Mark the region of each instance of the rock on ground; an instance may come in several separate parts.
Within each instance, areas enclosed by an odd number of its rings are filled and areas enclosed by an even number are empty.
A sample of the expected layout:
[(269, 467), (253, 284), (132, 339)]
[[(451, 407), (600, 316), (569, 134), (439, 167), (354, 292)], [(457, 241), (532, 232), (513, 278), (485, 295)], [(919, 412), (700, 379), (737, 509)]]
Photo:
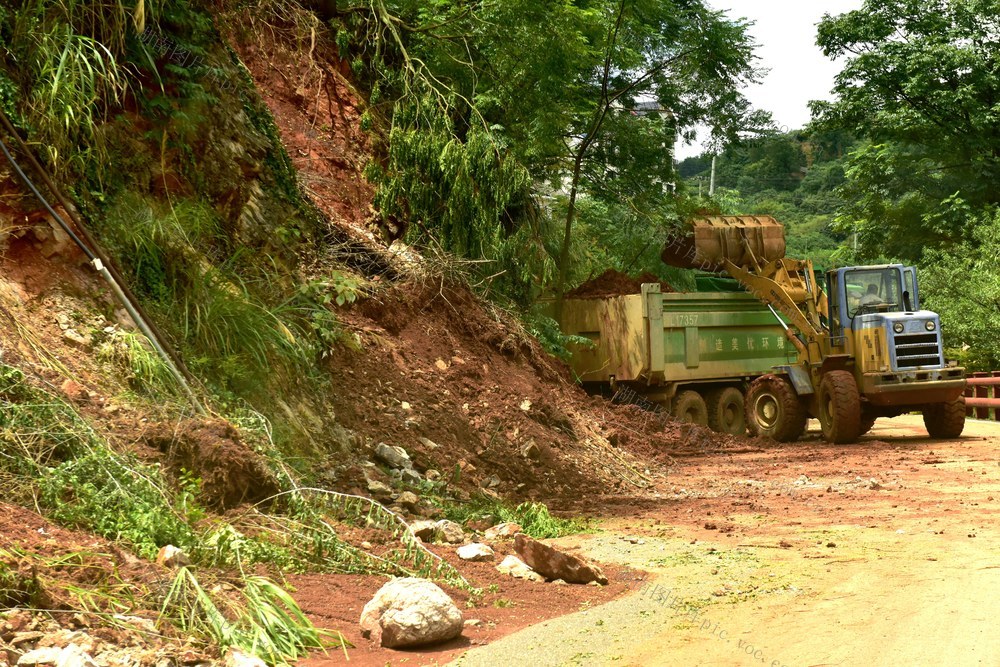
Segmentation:
[(226, 653), (222, 667), (267, 667), (266, 663), (258, 657), (245, 654), (241, 651), (232, 648)]
[(369, 479), (367, 482), (368, 493), (375, 498), (384, 498), (391, 497), (393, 493), (393, 489), (383, 482), (375, 479)]
[(405, 469), (412, 468), (412, 463), (408, 454), (402, 447), (396, 446), (391, 446), (384, 443), (379, 443), (376, 447), (374, 454), (376, 458), (393, 468), (400, 469)]
[(406, 468), (401, 470), (400, 475), (401, 480), (406, 483), (415, 485), (423, 481), (423, 476), (417, 471), (411, 468)]
[(478, 562), (481, 561), (492, 561), (494, 558), (494, 552), (492, 548), (487, 545), (479, 543), (472, 543), (467, 545), (462, 546), (457, 549), (457, 554), (462, 560)]
[(360, 621), (362, 635), (388, 648), (410, 647), (442, 642), (458, 637), (463, 628), (463, 615), (451, 599), (440, 587), (429, 581), (417, 578), (400, 578), (386, 583), (364, 607)]
[(465, 541), (464, 531), (460, 525), (450, 520), (440, 520), (435, 525), (437, 533), (441, 540), (450, 544), (459, 544)]
[(408, 491), (404, 491), (399, 496), (396, 501), (401, 506), (411, 509), (419, 503), (420, 499), (416, 494)]
[(598, 566), (583, 559), (560, 551), (550, 546), (536, 540), (522, 533), (515, 537), (515, 550), (532, 569), (550, 580), (560, 579), (568, 583), (585, 584), (592, 582), (607, 584), (608, 580)]
[(429, 520), (422, 520), (410, 523), (409, 528), (410, 532), (417, 538), (424, 542), (432, 542), (437, 532), (436, 522)]
[(156, 560), (157, 564), (163, 567), (172, 568), (178, 568), (190, 564), (190, 558), (183, 550), (173, 545), (168, 544), (161, 548), (158, 553)]
[(508, 555), (496, 568), (500, 573), (523, 579), (530, 581), (540, 582), (544, 582), (544, 577), (533, 570), (524, 562), (516, 556), (512, 555)]
[(37, 648), (21, 656), (16, 663), (20, 666), (51, 665), (57, 667), (98, 667), (92, 657), (75, 644), (70, 644), (63, 648), (49, 647)]
[(491, 540), (510, 538), (515, 536), (523, 531), (522, 527), (518, 524), (513, 522), (504, 522), (490, 528), (485, 531), (484, 539)]

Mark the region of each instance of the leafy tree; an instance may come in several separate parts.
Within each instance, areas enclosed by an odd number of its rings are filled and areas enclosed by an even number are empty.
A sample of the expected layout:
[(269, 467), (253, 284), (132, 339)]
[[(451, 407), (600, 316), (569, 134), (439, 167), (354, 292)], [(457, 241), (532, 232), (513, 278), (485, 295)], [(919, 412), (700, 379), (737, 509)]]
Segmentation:
[(993, 370), (1000, 366), (1000, 338), (995, 334), (1000, 328), (1000, 271), (995, 260), (1000, 254), (1000, 214), (992, 210), (975, 217), (971, 223), (972, 231), (968, 238), (952, 248), (930, 250), (925, 253), (920, 271), (920, 283), (924, 307), (935, 310), (941, 315), (946, 342), (958, 351), (963, 363), (977, 370)]
[[(569, 269), (571, 241), (579, 197), (585, 193), (600, 199), (629, 202), (640, 217), (666, 209), (666, 184), (672, 177), (672, 166), (666, 156), (676, 134), (689, 135), (698, 123), (710, 123), (715, 138), (736, 137), (736, 127), (762, 127), (768, 117), (752, 112), (738, 88), (758, 76), (753, 64), (752, 44), (745, 22), (732, 22), (700, 1), (664, 2), (619, 0), (598, 14), (605, 20), (604, 37), (591, 54), (601, 54), (601, 61), (575, 77), (574, 87), (586, 93), (565, 109), (568, 194), (559, 259), (559, 275), (556, 285), (559, 307)], [(638, 101), (651, 98), (654, 114), (646, 113)]]
[[(358, 3), (336, 2), (311, 3), (340, 29), (339, 41), (361, 83), (369, 89), (371, 106), (364, 122), (388, 138), (367, 173), (377, 187), (376, 204), (383, 216), (408, 222), (412, 240), (440, 243), (447, 250), (478, 258), (512, 257), (519, 261), (498, 268), (523, 275), (530, 265), (533, 278), (548, 276), (545, 258), (538, 251), (551, 235), (542, 223), (553, 207), (534, 205), (533, 198), (549, 189), (567, 200), (561, 205), (562, 242), (544, 247), (561, 258), (560, 286), (566, 282), (573, 226), (581, 197), (591, 197), (659, 227), (672, 206), (670, 151), (678, 131), (687, 132), (698, 123), (708, 122), (720, 137), (763, 122), (738, 91), (740, 83), (755, 78), (751, 42), (744, 23), (731, 22), (699, 0), (601, 0), (586, 3), (510, 0), (473, 4), (403, 0), (365, 0)], [(511, 245), (533, 243), (533, 251)]]
[(1000, 43), (996, 38), (1000, 23), (1000, 5), (994, 0), (866, 0), (862, 8), (836, 17), (826, 16), (819, 27), (818, 43), (829, 57), (848, 59), (835, 83), (836, 101), (812, 103), (819, 127), (851, 131), (868, 142), (853, 154), (847, 172), (848, 181), (843, 190), (847, 204), (838, 219), (840, 228), (858, 232), (861, 254), (869, 257), (887, 251), (906, 258), (918, 258), (923, 248), (958, 242), (967, 231), (966, 207), (974, 211), (1000, 202), (1000, 191), (994, 186), (1000, 176), (1000, 128), (996, 121), (996, 105), (1000, 97)]
[[(785, 225), (788, 256), (812, 258), (818, 268), (828, 268), (834, 265), (834, 254), (847, 235), (830, 228), (836, 212), (844, 203), (837, 190), (844, 182), (844, 155), (854, 143), (850, 136), (842, 132), (798, 131), (761, 138), (754, 141), (730, 144), (722, 150), (717, 159), (717, 184), (714, 196), (700, 203), (705, 210), (727, 215), (772, 215)], [(697, 179), (705, 179), (712, 160), (702, 157), (683, 161), (678, 170)], [(689, 181), (685, 186), (691, 190), (695, 185)]]

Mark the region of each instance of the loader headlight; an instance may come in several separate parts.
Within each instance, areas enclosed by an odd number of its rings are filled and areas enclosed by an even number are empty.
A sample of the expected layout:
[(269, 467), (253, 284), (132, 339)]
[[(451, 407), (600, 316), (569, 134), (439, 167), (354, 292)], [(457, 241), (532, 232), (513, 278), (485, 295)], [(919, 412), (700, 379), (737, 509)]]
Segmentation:
[(901, 322), (896, 322), (893, 326), (894, 333), (901, 334), (903, 333), (905, 328), (903, 323)]
[(936, 329), (936, 322), (931, 320), (932, 321), (927, 321), (926, 320), (925, 327), (927, 331), (935, 331)]

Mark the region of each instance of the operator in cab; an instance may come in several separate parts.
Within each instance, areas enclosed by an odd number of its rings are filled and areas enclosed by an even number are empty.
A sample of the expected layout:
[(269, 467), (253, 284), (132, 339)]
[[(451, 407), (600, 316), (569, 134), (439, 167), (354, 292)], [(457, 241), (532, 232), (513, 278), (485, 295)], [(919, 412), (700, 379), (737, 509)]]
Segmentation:
[(860, 302), (860, 306), (874, 306), (881, 305), (883, 301), (878, 294), (878, 287), (874, 284), (869, 284), (866, 294), (861, 297)]

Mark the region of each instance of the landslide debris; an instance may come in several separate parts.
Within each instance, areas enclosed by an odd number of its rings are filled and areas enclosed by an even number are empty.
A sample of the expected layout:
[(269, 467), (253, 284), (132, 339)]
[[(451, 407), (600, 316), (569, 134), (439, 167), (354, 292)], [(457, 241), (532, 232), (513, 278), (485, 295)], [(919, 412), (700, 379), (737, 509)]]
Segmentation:
[(676, 291), (671, 285), (650, 273), (644, 273), (633, 277), (613, 269), (608, 269), (600, 275), (585, 282), (566, 294), (566, 298), (593, 299), (613, 297), (639, 293), (643, 283), (656, 283), (660, 284), (662, 292), (667, 293)]

